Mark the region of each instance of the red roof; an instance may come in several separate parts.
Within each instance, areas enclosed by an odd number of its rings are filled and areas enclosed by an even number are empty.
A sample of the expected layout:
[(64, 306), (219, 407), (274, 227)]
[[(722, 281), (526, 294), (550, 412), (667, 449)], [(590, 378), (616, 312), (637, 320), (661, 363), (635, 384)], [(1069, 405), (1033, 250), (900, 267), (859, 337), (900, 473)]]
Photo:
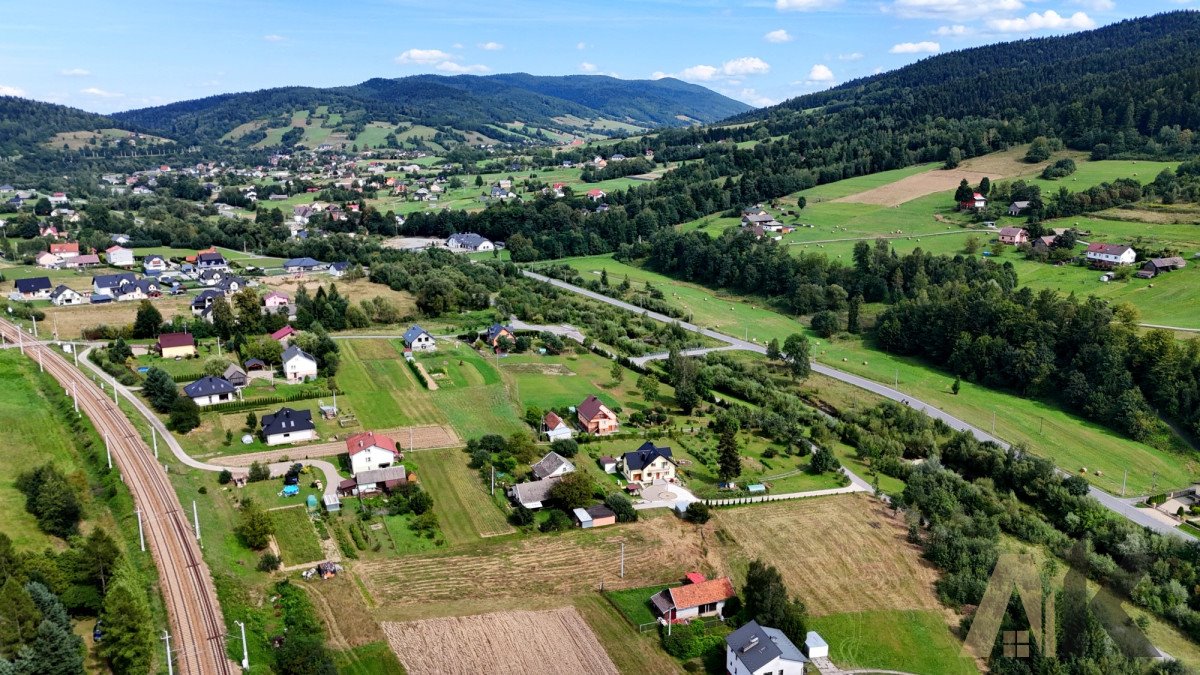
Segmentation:
[(396, 453), (397, 449), (395, 441), (387, 436), (370, 431), (350, 436), (346, 441), (347, 450), (351, 456), (356, 454), (373, 446)]
[(686, 583), (693, 584), (704, 583), (707, 579), (704, 575), (696, 572), (690, 572), (685, 575)]
[(53, 243), (49, 245), (51, 253), (59, 254), (68, 252), (79, 253), (79, 243)]
[(167, 333), (159, 335), (158, 344), (160, 349), (167, 348), (189, 346), (194, 346), (195, 343), (192, 334), (186, 333)]
[(544, 417), (543, 422), (548, 430), (553, 430), (557, 428), (561, 425), (563, 425), (563, 421), (555, 412), (549, 412)]
[(606, 410), (611, 416), (611, 412), (595, 395), (591, 395), (578, 406), (577, 411), (582, 418), (589, 421), (594, 419)]
[(669, 589), (671, 599), (676, 609), (685, 609), (726, 600), (736, 595), (731, 581), (727, 576), (698, 583), (693, 583)]
[(298, 333), (296, 330), (289, 325), (288, 325), (271, 334), (270, 337), (277, 341)]
[(592, 189), (587, 192), (588, 197), (597, 197), (606, 195), (603, 190), (597, 189)]
[(1095, 253), (1118, 256), (1121, 255), (1130, 248), (1128, 245), (1123, 245), (1099, 243), (1091, 243), (1086, 250), (1087, 253)]

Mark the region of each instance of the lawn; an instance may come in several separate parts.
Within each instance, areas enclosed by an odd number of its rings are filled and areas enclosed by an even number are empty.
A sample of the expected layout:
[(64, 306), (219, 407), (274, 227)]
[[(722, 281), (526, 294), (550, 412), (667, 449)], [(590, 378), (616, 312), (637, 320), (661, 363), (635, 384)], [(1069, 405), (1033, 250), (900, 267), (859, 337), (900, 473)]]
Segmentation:
[(807, 621), (807, 627), (818, 632), (829, 645), (831, 661), (842, 667), (891, 669), (928, 675), (954, 675), (980, 672), (972, 659), (960, 656), (961, 644), (950, 630), (942, 613), (935, 611), (867, 611), (812, 617)]
[(604, 595), (624, 618), (635, 626), (652, 623), (656, 620), (649, 600), (652, 596), (665, 589), (670, 588), (679, 584), (662, 584), (654, 586), (613, 591), (605, 591)]
[(303, 502), (300, 506), (274, 510), (269, 512), (275, 527), (275, 540), (280, 550), (283, 567), (324, 560), (325, 555)]
[[(636, 387), (638, 373), (628, 369), (623, 369), (624, 374), (620, 382), (614, 382), (611, 375), (612, 361), (590, 352), (560, 355), (514, 354), (506, 357), (499, 362), (501, 372), (512, 384), (523, 406), (533, 406), (543, 410), (560, 410), (579, 405), (588, 395), (595, 395), (611, 408), (628, 412), (645, 409), (648, 405)], [(663, 383), (660, 387), (657, 403), (673, 406), (673, 390)]]
[(333, 652), (334, 662), (336, 666), (336, 672), (342, 675), (405, 675), (405, 669), (389, 646), (386, 642), (373, 642), (346, 650), (337, 651)]
[(39, 550), (55, 546), (56, 538), (41, 532), (34, 517), (25, 510), (25, 496), (14, 486), (15, 478), (20, 472), (49, 461), (69, 475), (80, 469), (68, 430), (64, 429), (33, 381), (38, 372), (35, 363), (14, 349), (0, 351), (0, 380), (5, 383), (0, 389), (0, 428), (4, 428), (4, 446), (9, 451), (0, 453), (0, 471), (7, 479), (0, 481), (0, 513), (4, 514), (0, 530), (11, 539), (17, 550)]
[(515, 531), (507, 522), (506, 515), (488, 493), (477, 472), (467, 466), (468, 457), (459, 449), (418, 451), (423, 467), (418, 476), (423, 486), (433, 498), (440, 527), (449, 543), (458, 544), (476, 541), (481, 537), (488, 537), (511, 533)]

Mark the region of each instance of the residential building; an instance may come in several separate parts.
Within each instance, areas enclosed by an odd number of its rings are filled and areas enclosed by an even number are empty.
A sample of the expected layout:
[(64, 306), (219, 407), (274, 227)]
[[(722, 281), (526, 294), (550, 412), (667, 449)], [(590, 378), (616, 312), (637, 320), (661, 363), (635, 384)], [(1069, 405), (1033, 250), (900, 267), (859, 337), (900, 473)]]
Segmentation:
[(222, 292), (212, 289), (204, 289), (191, 302), (190, 304), (193, 315), (200, 316), (209, 317), (213, 304), (217, 298), (223, 297)]
[(291, 303), (289, 296), (279, 291), (269, 291), (263, 298), (264, 307), (266, 312), (271, 313), (282, 311), (289, 311)]
[(62, 265), (63, 259), (52, 253), (43, 251), (39, 253), (35, 258), (35, 263), (40, 267), (44, 269), (56, 269)]
[(189, 333), (165, 333), (160, 335), (156, 344), (156, 349), (163, 358), (181, 358), (192, 357), (196, 355), (194, 336)]
[(83, 295), (64, 285), (60, 285), (51, 292), (49, 298), (51, 303), (57, 306), (78, 305), (84, 302)]
[(1008, 245), (1018, 245), (1029, 241), (1028, 233), (1024, 228), (1008, 227), (999, 229), (999, 239), (1000, 243)]
[(500, 339), (505, 338), (510, 341), (515, 341), (515, 336), (511, 327), (504, 326), (498, 323), (495, 323), (487, 329), (484, 335), (484, 341), (488, 346), (499, 349)]
[(236, 400), (236, 388), (229, 382), (221, 377), (205, 376), (183, 387), (184, 394), (193, 400), (197, 406), (206, 406)]
[(672, 450), (668, 447), (656, 447), (653, 442), (648, 441), (634, 451), (623, 454), (618, 461), (617, 468), (626, 481), (632, 484), (649, 484), (660, 479), (672, 483), (676, 477), (676, 464), (672, 457)]
[(559, 415), (552, 411), (546, 414), (542, 420), (543, 432), (548, 440), (552, 442), (561, 439), (569, 439), (573, 437), (574, 431), (563, 421)]
[(288, 407), (284, 407), (274, 414), (264, 415), (261, 420), (263, 438), (269, 446), (313, 440), (317, 438), (316, 430), (310, 410), (296, 410)]
[(301, 257), (286, 260), (283, 264), (283, 268), (289, 273), (296, 274), (302, 274), (317, 270), (323, 267), (322, 263), (310, 257)]
[(346, 439), (346, 446), (351, 462), (352, 474), (357, 475), (362, 472), (390, 467), (398, 460), (399, 454), (396, 443), (392, 438), (380, 433), (369, 431), (353, 435)]
[(575, 471), (575, 467), (571, 461), (552, 451), (548, 453), (530, 468), (535, 478), (539, 480), (560, 477)]
[(427, 332), (418, 325), (413, 325), (403, 334), (403, 339), (406, 349), (414, 351), (436, 351), (437, 347), (435, 339)]
[(549, 491), (560, 478), (550, 478), (541, 480), (515, 484), (509, 491), (509, 496), (517, 503), (531, 510), (540, 509), (549, 498)]
[(730, 675), (804, 675), (809, 659), (778, 629), (761, 626), (753, 620), (726, 636), (726, 672)]
[(229, 266), (223, 255), (213, 249), (199, 252), (196, 257), (196, 268), (200, 270), (213, 269), (225, 269)]
[(1092, 243), (1087, 247), (1086, 254), (1087, 261), (1094, 267), (1107, 269), (1120, 265), (1133, 264), (1136, 259), (1136, 252), (1129, 245), (1122, 245), (1098, 243)]
[(236, 388), (240, 389), (248, 385), (249, 378), (246, 372), (241, 367), (231, 362), (223, 373), (221, 377), (227, 381)]
[(725, 603), (736, 595), (732, 582), (727, 576), (715, 579), (690, 583), (662, 590), (651, 598), (651, 604), (656, 613), (668, 621), (674, 621), (720, 615)]
[(456, 252), (483, 252), (492, 251), (496, 248), (492, 242), (478, 234), (474, 233), (457, 233), (451, 235), (447, 240), (446, 244), (449, 249)]
[(157, 275), (167, 271), (168, 267), (166, 259), (161, 255), (151, 254), (144, 257), (143, 262), (143, 269), (146, 274)]
[(574, 520), (578, 523), (581, 528), (587, 529), (616, 524), (616, 514), (606, 506), (602, 505), (594, 505), (586, 508), (579, 508), (573, 509), (572, 515)]
[(100, 275), (92, 278), (93, 292), (93, 296), (102, 296), (117, 297), (121, 285), (136, 283), (136, 276), (132, 273), (116, 273), (118, 274)]
[(49, 252), (64, 260), (80, 255), (80, 247), (78, 242), (71, 242), (69, 243), (50, 243)]
[(80, 269), (98, 266), (101, 262), (97, 254), (89, 253), (66, 258), (63, 263), (63, 267), (70, 269)]
[(1036, 252), (1048, 253), (1052, 249), (1057, 235), (1046, 235), (1032, 239), (1032, 250)]
[(384, 468), (369, 470), (354, 474), (352, 478), (341, 481), (338, 486), (338, 493), (345, 495), (359, 495), (381, 491), (389, 492), (404, 485), (411, 480), (416, 480), (415, 474), (407, 473), (403, 465), (396, 465)]
[(270, 338), (280, 343), (286, 347), (289, 343), (292, 336), (296, 335), (299, 331), (289, 325), (285, 325), (285, 326), (270, 334)]
[(594, 395), (589, 395), (577, 408), (577, 416), (583, 432), (601, 436), (616, 433), (619, 429), (619, 423), (615, 413), (604, 404)]
[(987, 200), (985, 196), (975, 191), (970, 199), (960, 202), (960, 208), (964, 210), (977, 210), (977, 211), (985, 209), (987, 205)]
[(317, 378), (318, 370), (316, 359), (302, 350), (298, 346), (290, 345), (284, 351), (282, 357), (283, 367), (287, 382), (301, 382)]
[(105, 250), (107, 262), (112, 266), (131, 267), (135, 264), (133, 250), (116, 245)]
[(216, 286), (225, 278), (226, 271), (222, 269), (201, 269), (198, 274), (197, 279), (202, 285), (211, 287)]
[(1030, 201), (1013, 201), (1008, 208), (1007, 214), (1014, 217), (1020, 215), (1030, 207)]
[(32, 277), (24, 279), (17, 279), (14, 283), (14, 291), (21, 296), (21, 298), (27, 300), (48, 298), (52, 291), (51, 283), (48, 277)]
[(607, 196), (603, 190), (597, 189), (589, 189), (586, 194), (588, 198), (594, 202), (599, 201), (603, 199)]

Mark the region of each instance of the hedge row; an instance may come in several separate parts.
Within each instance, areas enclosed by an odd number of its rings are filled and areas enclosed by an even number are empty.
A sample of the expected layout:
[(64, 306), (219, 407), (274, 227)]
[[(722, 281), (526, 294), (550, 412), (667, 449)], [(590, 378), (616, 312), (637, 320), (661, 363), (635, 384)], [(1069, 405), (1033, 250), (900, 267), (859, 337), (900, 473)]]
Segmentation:
[(416, 375), (418, 379), (426, 389), (430, 389), (430, 384), (422, 369), (418, 368), (415, 359), (405, 359), (410, 370)]
[(238, 401), (217, 404), (205, 407), (204, 411), (225, 412), (237, 412), (298, 401), (332, 396), (332, 391), (326, 389), (297, 392), (284, 396), (278, 396), (260, 397)]

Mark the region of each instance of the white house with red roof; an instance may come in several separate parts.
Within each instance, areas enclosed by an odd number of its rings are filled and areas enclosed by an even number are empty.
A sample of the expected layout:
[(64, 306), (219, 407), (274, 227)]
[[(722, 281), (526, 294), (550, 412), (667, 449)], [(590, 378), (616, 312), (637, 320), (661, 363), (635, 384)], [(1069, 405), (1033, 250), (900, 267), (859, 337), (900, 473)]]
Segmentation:
[(133, 250), (115, 245), (106, 250), (106, 258), (109, 264), (115, 266), (132, 267), (135, 263)]
[(1127, 245), (1092, 243), (1086, 248), (1086, 257), (1089, 263), (1096, 267), (1109, 268), (1119, 265), (1125, 265), (1134, 263), (1136, 259), (1136, 253), (1133, 248)]
[[(702, 617), (714, 616), (720, 614), (726, 602), (736, 595), (732, 582), (727, 576), (705, 581), (701, 575), (688, 575), (689, 583), (676, 587), (668, 588), (654, 595), (650, 600), (655, 612), (664, 619), (671, 622)], [(701, 581), (690, 581), (698, 577)]]
[(586, 194), (590, 200), (595, 201), (599, 201), (607, 196), (603, 190), (597, 189), (589, 189)]
[(563, 421), (559, 415), (552, 411), (546, 414), (543, 419), (543, 432), (547, 439), (551, 442), (562, 439), (569, 439), (573, 437), (574, 431)]
[(286, 347), (290, 343), (290, 338), (300, 332), (289, 325), (284, 326), (270, 335), (270, 338), (280, 343)]
[(392, 466), (400, 457), (395, 440), (385, 435), (371, 431), (360, 433), (346, 439), (347, 451), (351, 460), (352, 474), (356, 475), (363, 472)]
[(80, 255), (80, 248), (79, 243), (75, 242), (69, 243), (51, 243), (49, 252), (65, 260), (66, 259)]
[(982, 210), (986, 208), (987, 204), (987, 198), (979, 192), (974, 192), (971, 198), (960, 202), (960, 207), (964, 210), (968, 210), (972, 209), (977, 210)]

